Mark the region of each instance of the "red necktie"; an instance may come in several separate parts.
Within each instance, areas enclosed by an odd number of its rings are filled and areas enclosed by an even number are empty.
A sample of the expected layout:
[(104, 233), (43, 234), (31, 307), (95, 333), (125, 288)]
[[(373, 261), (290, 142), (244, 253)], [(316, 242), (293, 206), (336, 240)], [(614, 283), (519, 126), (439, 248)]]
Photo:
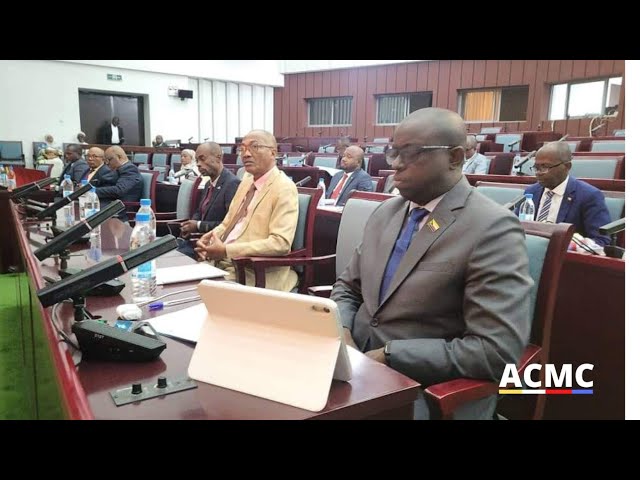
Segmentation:
[(330, 198), (334, 200), (338, 198), (345, 183), (348, 176), (346, 173), (344, 173), (338, 184), (337, 184), (330, 197)]

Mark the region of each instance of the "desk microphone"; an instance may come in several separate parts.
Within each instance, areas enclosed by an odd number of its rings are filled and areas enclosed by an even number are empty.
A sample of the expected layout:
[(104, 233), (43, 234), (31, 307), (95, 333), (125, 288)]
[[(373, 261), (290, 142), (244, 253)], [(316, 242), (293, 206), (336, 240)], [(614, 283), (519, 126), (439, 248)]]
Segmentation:
[(512, 201), (505, 203), (503, 206), (509, 210), (514, 211), (526, 198), (527, 197), (523, 194)]
[(34, 255), (41, 261), (51, 256), (64, 250), (68, 246), (81, 238), (103, 222), (125, 209), (125, 205), (120, 200), (116, 200), (95, 214), (76, 224), (41, 247), (34, 251)]
[(52, 184), (57, 182), (57, 179), (53, 177), (49, 177), (44, 179), (24, 185), (12, 191), (12, 193), (10, 197), (14, 202), (37, 191), (41, 190), (45, 187)]
[(39, 219), (42, 219), (46, 217), (52, 216), (56, 211), (74, 201), (85, 193), (91, 190), (94, 186), (90, 183), (87, 183), (67, 196), (62, 198), (54, 203), (35, 216)]
[(621, 219), (614, 221), (602, 226), (598, 230), (600, 234), (609, 235), (615, 235), (621, 231), (625, 230), (625, 218), (621, 218)]
[(518, 175), (522, 175), (521, 170), (522, 167), (531, 160), (536, 153), (537, 151), (535, 150), (531, 152), (518, 163), (518, 164), (514, 165), (513, 169), (516, 170)]
[(183, 176), (188, 175), (194, 172), (192, 169), (186, 169), (182, 170), (182, 169), (174, 175), (174, 178), (179, 178)]
[(308, 176), (304, 178), (295, 183), (296, 187), (300, 187), (306, 185), (310, 180), (311, 182), (312, 178), (311, 176)]

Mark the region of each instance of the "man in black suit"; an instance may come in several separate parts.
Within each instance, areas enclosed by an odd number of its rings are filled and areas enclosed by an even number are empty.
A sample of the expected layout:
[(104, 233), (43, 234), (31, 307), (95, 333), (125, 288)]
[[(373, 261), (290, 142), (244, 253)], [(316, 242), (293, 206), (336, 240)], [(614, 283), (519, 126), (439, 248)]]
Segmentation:
[(71, 144), (66, 147), (64, 155), (66, 164), (58, 181), (58, 185), (61, 185), (65, 175), (70, 175), (71, 179), (75, 185), (78, 185), (89, 169), (89, 166), (86, 160), (82, 157), (83, 151), (81, 145), (75, 144)]
[(188, 239), (193, 232), (205, 233), (217, 227), (223, 220), (227, 212), (241, 180), (223, 166), (222, 161), (222, 148), (216, 142), (206, 142), (200, 144), (196, 153), (196, 160), (200, 175), (209, 177), (210, 181), (206, 188), (202, 199), (191, 220), (187, 220), (180, 225), (180, 236), (185, 240), (179, 240), (180, 245), (178, 251), (193, 258), (197, 257)]
[[(118, 176), (114, 185), (109, 185), (96, 187), (96, 193), (102, 205), (110, 203), (115, 200), (120, 200), (124, 202), (139, 202), (141, 198), (143, 190), (143, 180), (138, 168), (129, 161), (123, 149), (118, 146), (112, 146), (105, 151), (104, 162)], [(128, 221), (127, 213), (124, 211), (117, 216), (124, 222)]]
[(362, 169), (364, 158), (364, 151), (358, 146), (352, 145), (345, 150), (340, 162), (343, 171), (335, 174), (332, 179), (326, 193), (326, 198), (334, 200), (337, 206), (344, 206), (351, 190), (369, 191), (373, 191), (372, 179), (370, 175)]
[(120, 145), (124, 144), (124, 136), (122, 127), (119, 125), (120, 123), (119, 117), (114, 116), (110, 124), (104, 127), (101, 136), (101, 143), (107, 145)]
[(178, 251), (195, 259), (197, 257), (188, 239), (191, 234), (196, 232), (205, 233), (211, 230), (220, 224), (226, 215), (232, 200), (240, 183), (239, 179), (222, 165), (223, 152), (221, 148), (216, 142), (207, 142), (199, 145), (196, 154), (197, 167), (201, 175), (210, 177), (210, 181), (205, 191), (201, 202), (191, 220), (186, 221), (181, 224), (179, 246)]
[(104, 164), (104, 151), (97, 147), (93, 147), (88, 150), (87, 157), (87, 161), (89, 168), (81, 180), (87, 180), (95, 187), (115, 185), (118, 177), (116, 173)]

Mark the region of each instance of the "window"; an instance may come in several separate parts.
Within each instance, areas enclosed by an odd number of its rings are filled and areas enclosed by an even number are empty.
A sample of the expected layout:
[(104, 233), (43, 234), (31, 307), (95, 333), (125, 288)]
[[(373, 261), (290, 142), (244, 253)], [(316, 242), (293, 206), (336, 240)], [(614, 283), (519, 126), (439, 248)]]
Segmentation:
[(377, 106), (377, 124), (398, 124), (408, 115), (414, 111), (422, 108), (431, 107), (432, 103), (432, 92), (419, 92), (415, 93), (392, 95), (379, 95), (376, 102)]
[(327, 126), (336, 125), (347, 126), (351, 124), (352, 97), (335, 97), (333, 98), (327, 98), (307, 99), (308, 107), (308, 112), (309, 126)]
[(516, 87), (508, 87), (493, 89), (483, 89), (463, 91), (459, 92), (459, 111), (464, 120), (470, 122), (518, 121), (525, 121), (527, 116), (528, 90), (529, 86), (520, 86)]
[(592, 81), (574, 82), (552, 85), (551, 90), (549, 116), (549, 120), (559, 120), (574, 117), (596, 116), (606, 114), (612, 114), (617, 111), (622, 81), (622, 77), (614, 77)]

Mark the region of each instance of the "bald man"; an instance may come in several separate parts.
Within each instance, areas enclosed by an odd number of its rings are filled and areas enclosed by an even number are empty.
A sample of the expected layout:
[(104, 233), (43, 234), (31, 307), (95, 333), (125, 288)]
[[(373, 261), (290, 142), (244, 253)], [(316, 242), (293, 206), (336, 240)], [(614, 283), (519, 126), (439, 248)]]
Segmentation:
[[(347, 342), (370, 357), (418, 381), (423, 387), (458, 378), (499, 380), (507, 363), (517, 363), (528, 340), (531, 327), (529, 297), (532, 286), (523, 230), (516, 216), (472, 188), (461, 171), (464, 160), (466, 130), (463, 119), (455, 112), (437, 108), (425, 108), (413, 112), (400, 123), (394, 134), (394, 145), (387, 153), (395, 172), (394, 183), (401, 195), (383, 202), (373, 213), (365, 226), (362, 239), (345, 271), (337, 279), (330, 297), (338, 304)], [(495, 395), (463, 407), (454, 414), (455, 418), (492, 419), (497, 400)], [(430, 418), (425, 399), (420, 397), (414, 405), (414, 417), (422, 419)]]
[(115, 171), (112, 170), (104, 164), (105, 153), (101, 148), (93, 147), (88, 150), (86, 156), (87, 162), (89, 166), (89, 170), (85, 174), (81, 180), (88, 180), (93, 186), (97, 187), (115, 185), (118, 177)]
[(370, 175), (362, 169), (364, 158), (364, 152), (359, 146), (353, 145), (345, 149), (340, 161), (340, 165), (343, 171), (336, 173), (331, 180), (329, 187), (326, 193), (326, 198), (334, 200), (337, 206), (344, 206), (351, 190), (369, 191), (373, 191), (372, 179)]
[[(104, 158), (104, 163), (108, 167), (116, 174), (116, 184), (96, 187), (96, 193), (101, 203), (101, 207), (115, 200), (139, 202), (141, 198), (143, 189), (143, 182), (142, 177), (136, 166), (129, 162), (124, 150), (118, 146), (112, 146), (105, 151)], [(125, 222), (129, 220), (125, 211), (124, 211), (119, 214), (119, 218)]]
[(465, 161), (463, 165), (462, 172), (465, 174), (488, 174), (490, 163), (489, 159), (477, 151), (477, 141), (474, 135), (468, 135), (466, 139), (465, 148)]

